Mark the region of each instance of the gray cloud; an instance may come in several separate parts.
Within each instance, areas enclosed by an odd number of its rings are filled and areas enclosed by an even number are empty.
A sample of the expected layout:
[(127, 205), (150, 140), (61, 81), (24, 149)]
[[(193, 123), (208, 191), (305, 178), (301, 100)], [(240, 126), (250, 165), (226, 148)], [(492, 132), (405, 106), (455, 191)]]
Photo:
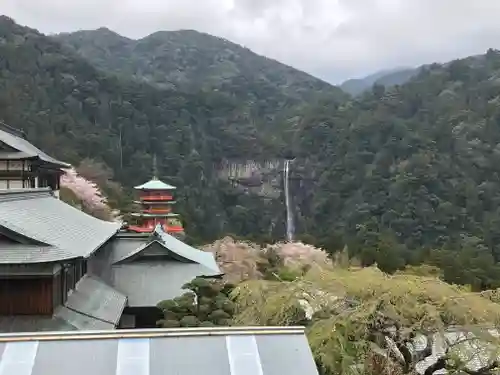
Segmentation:
[(255, 51), (334, 82), (374, 72), (379, 69), (443, 61), (472, 54), (482, 53), (489, 47), (500, 48), (500, 0), (495, 0), (0, 0), (0, 12), (14, 18), (17, 22), (36, 28), (45, 33), (91, 29), (105, 26), (129, 37), (138, 38), (159, 30), (194, 29), (223, 37), (251, 48)]

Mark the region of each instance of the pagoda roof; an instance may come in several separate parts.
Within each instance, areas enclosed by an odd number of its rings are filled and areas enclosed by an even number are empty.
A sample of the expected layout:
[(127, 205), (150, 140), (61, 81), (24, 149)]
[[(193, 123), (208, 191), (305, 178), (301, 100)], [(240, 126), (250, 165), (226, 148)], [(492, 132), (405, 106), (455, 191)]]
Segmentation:
[(157, 217), (179, 217), (179, 214), (173, 213), (157, 213), (153, 214), (147, 213), (131, 213), (131, 216), (136, 217), (154, 218)]
[(0, 242), (0, 264), (38, 263), (50, 262), (89, 256), (103, 245), (120, 230), (121, 224), (103, 221), (93, 217), (65, 203), (54, 196), (49, 188), (44, 189), (24, 189), (0, 190), (0, 234), (10, 240), (9, 242)]
[(135, 189), (140, 190), (173, 190), (177, 188), (164, 182), (158, 179), (154, 178), (149, 181), (141, 185), (134, 187)]
[(143, 200), (145, 201), (134, 201), (135, 204), (142, 205), (173, 205), (177, 203), (177, 202), (173, 200), (169, 200), (157, 201)]
[(69, 168), (71, 165), (58, 160), (48, 155), (29, 142), (25, 137), (23, 133), (1, 122), (0, 123), (0, 142), (5, 144), (13, 150), (2, 152), (6, 159), (12, 159), (10, 160), (18, 159), (37, 158), (47, 163), (52, 164), (60, 168)]

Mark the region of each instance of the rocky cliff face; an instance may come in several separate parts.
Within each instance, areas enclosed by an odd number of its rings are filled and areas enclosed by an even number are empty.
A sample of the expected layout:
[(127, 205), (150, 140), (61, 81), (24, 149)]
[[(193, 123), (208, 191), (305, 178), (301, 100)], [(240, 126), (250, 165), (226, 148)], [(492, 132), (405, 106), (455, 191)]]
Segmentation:
[(216, 167), (219, 178), (231, 181), (234, 187), (246, 190), (252, 193), (271, 198), (277, 198), (281, 195), (283, 162), (282, 160), (275, 159), (273, 160), (258, 161), (254, 160), (225, 160)]

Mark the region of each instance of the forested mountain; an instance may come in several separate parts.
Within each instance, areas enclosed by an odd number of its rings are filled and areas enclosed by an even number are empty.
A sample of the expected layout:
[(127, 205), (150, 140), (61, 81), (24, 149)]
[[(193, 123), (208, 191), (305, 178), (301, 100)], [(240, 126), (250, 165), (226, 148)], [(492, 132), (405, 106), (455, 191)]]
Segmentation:
[[(138, 40), (129, 39), (105, 28), (95, 30), (56, 35), (57, 39), (64, 42), (93, 64), (105, 71), (117, 74), (128, 79), (133, 77), (164, 88), (175, 88), (186, 91), (210, 91), (215, 89), (242, 102), (251, 102), (254, 109), (258, 108), (264, 114), (271, 117), (280, 111), (304, 100), (309, 101), (325, 92), (340, 93), (338, 89), (321, 80), (271, 59), (258, 55), (246, 48), (221, 38), (191, 30), (157, 32)], [(265, 103), (270, 99), (273, 103)]]
[(477, 288), (499, 284), (500, 235), (500, 53), (490, 50), (485, 55), (454, 61), (444, 66), (435, 64), (425, 68), (407, 84), (390, 89), (378, 86), (358, 99), (338, 105), (313, 106), (302, 118), (297, 144), (305, 164), (314, 166), (316, 181), (313, 194), (305, 198), (304, 230), (316, 238), (335, 239), (330, 233), (335, 230), (366, 265), (376, 261), (385, 269), (394, 270), (407, 262), (430, 261), (442, 267), (448, 281), (472, 283)]
[[(196, 85), (178, 85), (176, 89), (164, 89), (158, 79), (149, 84), (142, 79), (127, 79), (125, 70), (111, 76), (102, 65), (97, 68), (58, 40), (17, 25), (6, 17), (0, 20), (0, 118), (11, 125), (24, 128), (35, 143), (57, 157), (76, 164), (85, 158), (102, 161), (114, 171), (115, 179), (128, 188), (149, 178), (153, 153), (158, 156), (160, 176), (179, 187), (179, 207), (189, 234), (201, 242), (229, 233), (260, 239), (283, 236), (284, 206), (281, 196), (254, 195), (251, 189), (237, 189), (219, 176), (217, 166), (227, 160), (280, 161), (286, 155), (297, 156), (292, 165), (292, 191), (298, 235), (335, 252), (347, 243), (351, 254), (367, 265), (376, 262), (386, 271), (393, 271), (409, 263), (429, 262), (443, 268), (446, 280), (471, 284), (476, 289), (500, 286), (500, 61), (500, 54), (496, 51), (443, 65), (434, 64), (424, 67), (405, 84), (389, 88), (378, 85), (356, 98), (345, 96), (328, 86), (302, 98), (271, 80), (261, 82), (238, 65), (239, 73), (230, 78), (230, 90), (219, 79), (220, 91), (196, 89)], [(113, 40), (120, 48), (123, 38), (102, 30)], [(115, 53), (102, 54), (103, 61), (115, 61)], [(186, 81), (204, 85), (203, 80), (201, 75)], [(267, 77), (273, 73), (262, 68)]]
[(387, 87), (404, 84), (419, 73), (419, 68), (396, 68), (394, 69), (381, 71), (359, 79), (350, 79), (342, 83), (339, 87), (345, 92), (355, 96), (359, 95), (366, 91), (371, 89), (374, 84), (382, 85)]
[[(188, 93), (177, 90), (161, 90), (143, 82), (124, 80), (105, 74), (55, 40), (28, 28), (19, 26), (7, 17), (0, 17), (0, 119), (27, 132), (29, 139), (48, 152), (77, 166), (85, 158), (101, 161), (111, 168), (116, 179), (127, 188), (150, 179), (153, 154), (157, 155), (160, 177), (179, 187), (179, 206), (189, 234), (198, 239), (215, 239), (225, 233), (268, 235), (274, 230), (283, 232), (282, 226), (273, 225), (284, 212), (278, 199), (270, 203), (259, 197), (237, 191), (216, 175), (216, 166), (224, 159), (249, 159), (260, 160), (267, 157), (279, 158), (284, 143), (268, 137), (271, 122), (249, 103), (242, 102), (218, 92), (205, 92)], [(275, 96), (270, 95), (262, 104), (273, 108)], [(255, 82), (253, 92), (266, 89)]]

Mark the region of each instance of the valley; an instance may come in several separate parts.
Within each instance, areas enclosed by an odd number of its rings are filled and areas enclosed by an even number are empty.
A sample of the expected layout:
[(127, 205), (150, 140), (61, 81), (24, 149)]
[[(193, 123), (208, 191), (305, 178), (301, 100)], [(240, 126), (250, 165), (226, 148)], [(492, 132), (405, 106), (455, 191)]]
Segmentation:
[(160, 178), (180, 187), (178, 208), (184, 220), (189, 242), (203, 244), (228, 235), (269, 243), (285, 237), (285, 198), (283, 192), (283, 163), (291, 154), (294, 158), (289, 177), (296, 237), (334, 253), (345, 246), (366, 266), (376, 263), (387, 273), (424, 262), (443, 267), (445, 280), (472, 285), (476, 290), (500, 286), (498, 237), (500, 220), (497, 151), (500, 140), (498, 125), (500, 54), (494, 51), (442, 65), (432, 64), (420, 68), (403, 85), (377, 85), (357, 98), (302, 72), (256, 54), (229, 41), (193, 31), (159, 32), (137, 41), (128, 39), (106, 29), (47, 36), (4, 17), (0, 18), (0, 119), (13, 126), (24, 129), (33, 142), (79, 169), (84, 161), (90, 175), (100, 176), (99, 184), (113, 207), (130, 213), (131, 187), (150, 179), (153, 156), (157, 157)]

